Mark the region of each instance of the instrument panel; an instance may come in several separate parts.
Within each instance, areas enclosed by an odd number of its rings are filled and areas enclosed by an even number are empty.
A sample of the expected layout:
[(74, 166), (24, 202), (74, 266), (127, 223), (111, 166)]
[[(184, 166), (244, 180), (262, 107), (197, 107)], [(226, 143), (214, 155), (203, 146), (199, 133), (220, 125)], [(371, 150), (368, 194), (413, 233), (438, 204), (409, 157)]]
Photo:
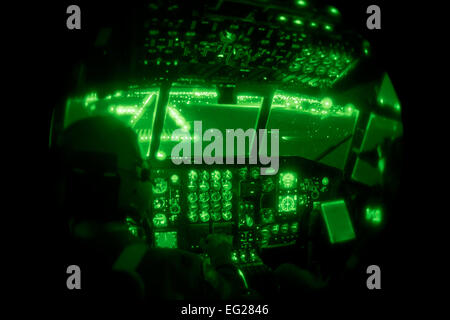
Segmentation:
[(263, 249), (292, 245), (301, 240), (301, 231), (307, 215), (317, 203), (336, 198), (342, 177), (340, 170), (298, 157), (280, 158), (280, 166), (276, 175), (260, 175), (260, 167), (252, 165), (205, 165), (177, 166), (168, 161), (161, 161), (153, 166), (150, 177), (152, 182), (151, 213), (147, 220), (152, 231), (152, 242), (155, 247), (178, 248), (194, 252), (201, 252), (200, 241), (211, 233), (224, 233), (233, 237), (232, 261), (238, 264), (256, 264), (260, 261), (259, 254)]

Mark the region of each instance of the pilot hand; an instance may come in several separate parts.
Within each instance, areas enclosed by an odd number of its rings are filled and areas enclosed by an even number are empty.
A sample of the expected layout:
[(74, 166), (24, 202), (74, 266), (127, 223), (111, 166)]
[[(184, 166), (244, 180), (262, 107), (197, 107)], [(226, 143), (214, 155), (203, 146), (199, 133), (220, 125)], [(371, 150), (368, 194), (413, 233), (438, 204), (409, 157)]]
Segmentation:
[(208, 256), (209, 256), (211, 264), (214, 268), (226, 264), (231, 264), (232, 237), (228, 235), (222, 234), (209, 234), (206, 238), (201, 240), (201, 246)]

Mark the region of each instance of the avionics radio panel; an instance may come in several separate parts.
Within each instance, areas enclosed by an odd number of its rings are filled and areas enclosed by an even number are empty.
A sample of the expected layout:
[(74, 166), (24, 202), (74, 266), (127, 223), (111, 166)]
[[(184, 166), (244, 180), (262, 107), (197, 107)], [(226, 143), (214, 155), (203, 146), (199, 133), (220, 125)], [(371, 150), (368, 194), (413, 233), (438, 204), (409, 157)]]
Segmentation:
[(334, 199), (337, 195), (342, 173), (338, 170), (305, 159), (291, 157), (280, 159), (280, 168), (275, 175), (260, 175), (260, 167), (249, 165), (176, 166), (169, 162), (161, 162), (152, 167), (151, 175), (152, 189), (150, 214), (148, 220), (153, 236), (153, 245), (159, 247), (179, 248), (201, 253), (200, 241), (211, 233), (223, 233), (233, 236), (233, 248), (232, 259), (237, 263), (254, 263), (258, 261), (258, 254), (261, 249), (294, 244), (300, 238), (304, 215), (312, 210), (314, 202)]

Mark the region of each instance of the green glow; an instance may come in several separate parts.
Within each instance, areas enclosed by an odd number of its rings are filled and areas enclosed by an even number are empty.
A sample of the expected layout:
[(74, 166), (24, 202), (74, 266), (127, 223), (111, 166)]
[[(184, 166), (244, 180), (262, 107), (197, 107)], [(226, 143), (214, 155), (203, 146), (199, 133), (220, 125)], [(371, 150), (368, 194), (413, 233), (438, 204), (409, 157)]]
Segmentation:
[(283, 196), (279, 196), (278, 205), (278, 212), (283, 213), (295, 213), (297, 208), (297, 195), (287, 195)]
[(153, 223), (155, 227), (167, 227), (168, 223), (166, 215), (162, 214), (163, 213), (158, 213), (157, 215), (156, 213), (153, 219)]
[(332, 107), (333, 103), (332, 99), (327, 97), (321, 100), (321, 104), (323, 108), (330, 109)]
[(164, 152), (160, 150), (160, 151), (157, 152), (156, 158), (159, 160), (161, 160), (161, 161), (166, 159), (167, 155), (164, 153), (166, 152)]
[(352, 104), (348, 104), (343, 108), (345, 108), (345, 112), (348, 114), (352, 114), (354, 112), (355, 108), (356, 107)]
[(367, 221), (375, 225), (381, 224), (383, 215), (381, 208), (377, 207), (367, 207), (365, 211), (365, 215), (366, 221)]
[(340, 13), (338, 9), (332, 6), (329, 6), (328, 8), (328, 12), (332, 15), (336, 16), (340, 15)]
[(311, 27), (316, 28), (318, 26), (316, 22), (311, 22), (310, 25)]
[(179, 176), (175, 174), (173, 174), (170, 178), (170, 179), (173, 184), (177, 184), (179, 181)]
[(299, 25), (303, 25), (303, 21), (300, 19), (295, 19), (293, 22), (294, 24)]
[(383, 174), (383, 173), (385, 169), (385, 158), (382, 158), (378, 160), (378, 169), (381, 174)]
[(346, 106), (334, 105), (331, 98), (325, 98), (321, 100), (296, 94), (286, 93), (280, 90), (277, 90), (272, 103), (272, 108), (283, 108), (291, 110), (296, 110), (302, 113), (306, 113), (323, 117), (332, 116), (351, 117), (355, 111), (358, 111), (354, 105), (348, 103)]
[(329, 184), (329, 180), (328, 177), (324, 177), (322, 180), (322, 184), (325, 186)]
[(263, 97), (255, 95), (246, 95), (240, 94), (242, 95), (237, 95), (237, 103), (238, 105), (242, 105), (246, 107), (254, 106), (259, 108), (261, 106), (263, 99)]
[(280, 176), (280, 184), (281, 188), (285, 189), (289, 189), (294, 188), (297, 186), (297, 177), (296, 173), (286, 172), (288, 173), (281, 173)]
[(88, 94), (87, 94), (85, 98), (84, 99), (84, 106), (86, 107), (93, 103), (97, 102), (98, 100), (97, 92), (92, 92)]
[(155, 246), (159, 248), (168, 248), (173, 249), (178, 247), (177, 242), (177, 233), (176, 231), (173, 231), (169, 232), (156, 232), (154, 233), (155, 239)]
[(298, 6), (302, 7), (306, 7), (308, 5), (307, 1), (303, 0), (297, 0), (296, 3)]
[(333, 29), (333, 27), (331, 25), (327, 24), (325, 26), (324, 24), (324, 29), (327, 31), (332, 31)]
[(278, 18), (278, 20), (283, 22), (287, 21), (287, 20), (286, 16), (280, 15)]

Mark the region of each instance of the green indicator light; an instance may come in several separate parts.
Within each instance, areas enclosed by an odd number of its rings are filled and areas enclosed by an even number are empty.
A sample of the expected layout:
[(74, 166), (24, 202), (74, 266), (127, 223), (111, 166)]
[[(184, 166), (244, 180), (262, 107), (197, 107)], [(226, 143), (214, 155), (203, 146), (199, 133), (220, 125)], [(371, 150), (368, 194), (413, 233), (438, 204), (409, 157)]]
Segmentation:
[(165, 160), (167, 156), (166, 156), (165, 152), (161, 151), (158, 151), (156, 157), (157, 159), (163, 161), (161, 160)]
[(286, 21), (287, 21), (287, 20), (286, 16), (281, 15), (281, 16), (278, 17), (278, 20), (283, 22)]
[(148, 65), (148, 61), (146, 60), (144, 60), (144, 65)]
[(311, 22), (310, 25), (311, 27), (316, 28), (317, 27), (317, 23), (315, 22)]
[(350, 104), (347, 104), (345, 107), (345, 113), (350, 114), (352, 114), (355, 109), (354, 105)]
[(322, 180), (322, 184), (325, 186), (329, 184), (329, 180), (328, 177), (324, 177)]
[(327, 25), (324, 26), (324, 29), (327, 31), (332, 31), (333, 29), (333, 27), (332, 26), (327, 24)]
[(336, 16), (340, 15), (340, 13), (338, 9), (332, 6), (331, 6), (329, 7), (328, 8), (328, 12), (332, 15)]
[(170, 178), (170, 179), (173, 184), (177, 184), (179, 181), (179, 176), (175, 174), (173, 174)]
[(383, 173), (385, 169), (385, 158), (382, 158), (378, 160), (378, 169), (381, 174), (383, 174)]
[(322, 107), (328, 109), (332, 107), (333, 103), (331, 99), (332, 98), (325, 97), (327, 98), (322, 99), (321, 102)]
[(375, 225), (377, 225), (381, 223), (382, 221), (382, 212), (381, 208), (377, 207), (367, 207), (365, 211), (365, 217), (367, 221)]
[(297, 0), (296, 3), (298, 6), (302, 7), (306, 7), (308, 5), (307, 1), (303, 0)]
[(299, 19), (297, 19), (293, 21), (294, 24), (299, 25), (303, 25), (303, 21)]

